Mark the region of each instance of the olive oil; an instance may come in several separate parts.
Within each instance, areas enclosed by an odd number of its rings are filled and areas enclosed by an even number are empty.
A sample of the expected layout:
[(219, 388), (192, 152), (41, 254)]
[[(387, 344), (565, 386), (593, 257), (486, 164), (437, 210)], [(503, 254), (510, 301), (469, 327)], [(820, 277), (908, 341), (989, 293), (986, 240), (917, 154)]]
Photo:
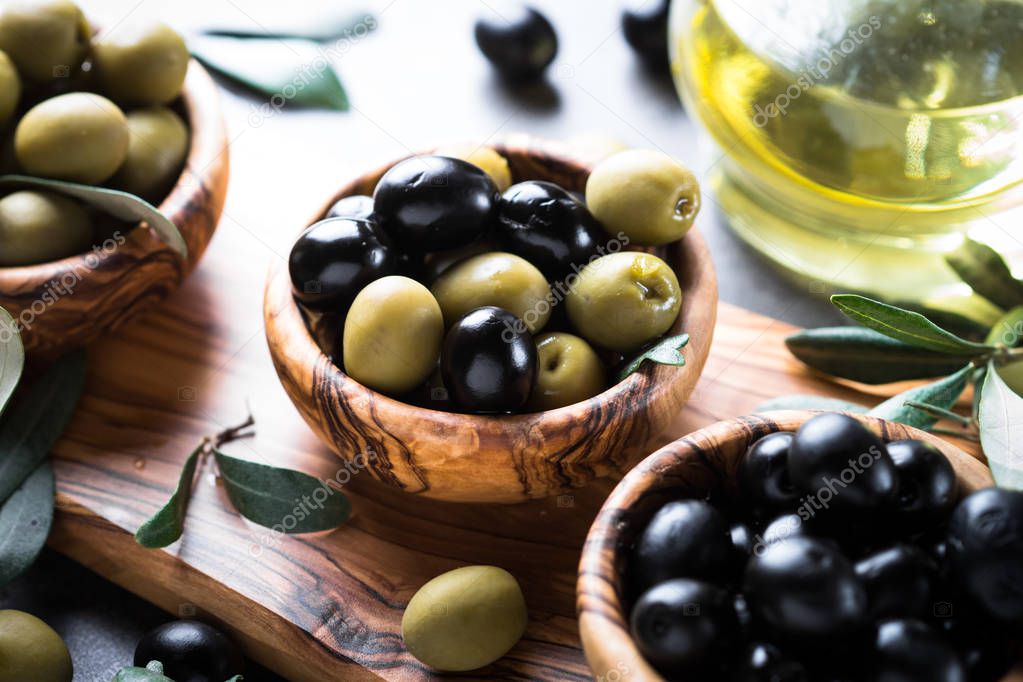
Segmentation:
[(833, 286), (905, 298), (907, 294), (961, 293), (963, 287), (943, 264), (940, 253), (957, 245), (963, 232), (977, 228), (1018, 238), (1023, 182), (1023, 1), (1007, 0), (677, 0), (672, 9), (672, 71), (689, 112), (697, 115), (717, 142), (720, 159), (712, 160), (711, 179), (719, 201), (739, 235), (790, 271)]

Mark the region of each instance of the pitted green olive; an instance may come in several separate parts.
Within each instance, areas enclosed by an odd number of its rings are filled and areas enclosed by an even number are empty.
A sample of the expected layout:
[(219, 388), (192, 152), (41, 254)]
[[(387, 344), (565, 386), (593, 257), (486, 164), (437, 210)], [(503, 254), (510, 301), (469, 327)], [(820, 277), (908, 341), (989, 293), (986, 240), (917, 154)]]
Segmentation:
[(72, 661), (65, 643), (57, 633), (44, 622), (31, 614), (15, 610), (0, 610), (0, 682), (72, 682)]
[(4, 128), (10, 120), (16, 110), (21, 94), (21, 80), (13, 62), (7, 54), (0, 50), (0, 129)]
[(111, 181), (112, 186), (144, 198), (154, 203), (163, 198), (179, 176), (188, 150), (189, 136), (187, 128), (179, 116), (171, 110), (164, 107), (154, 107), (131, 112), (127, 116), (129, 139), (127, 157)]
[(117, 25), (109, 31), (100, 34), (93, 44), (92, 61), (102, 91), (120, 104), (141, 105), (168, 104), (181, 93), (190, 57), (182, 36), (161, 22)]
[(597, 353), (581, 337), (561, 332), (542, 334), (536, 338), (538, 357), (538, 374), (527, 406), (530, 410), (541, 411), (554, 409), (586, 400), (601, 393), (605, 387), (605, 369)]
[(87, 212), (73, 200), (54, 194), (26, 190), (12, 193), (0, 200), (0, 266), (30, 265), (59, 259), (83, 252), (89, 248), (92, 238), (92, 229)]
[(25, 80), (41, 83), (72, 76), (80, 67), (88, 48), (90, 27), (80, 9), (68, 0), (14, 0), (0, 5), (0, 49), (7, 53)]

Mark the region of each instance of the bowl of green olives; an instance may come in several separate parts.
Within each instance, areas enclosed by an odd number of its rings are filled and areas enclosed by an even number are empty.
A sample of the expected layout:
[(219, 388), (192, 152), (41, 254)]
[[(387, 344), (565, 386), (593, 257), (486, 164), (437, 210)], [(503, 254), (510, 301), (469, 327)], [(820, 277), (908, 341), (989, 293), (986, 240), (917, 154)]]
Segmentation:
[(990, 471), (979, 460), (931, 434), (897, 423), (846, 413), (778, 411), (717, 423), (665, 446), (642, 461), (614, 489), (592, 525), (580, 559), (577, 600), (581, 637), (588, 663), (598, 679), (752, 682), (781, 679), (788, 682), (897, 680), (939, 682), (990, 682), (1019, 680), (1023, 666), (1023, 492), (994, 487)]
[(17, 0), (0, 6), (0, 174), (121, 190), (156, 206), (177, 228), (187, 246), (187, 257), (161, 240), (143, 223), (117, 218), (94, 201), (83, 201), (53, 185), (7, 183), (0, 189), (0, 305), (10, 313), (29, 354), (49, 358), (84, 345), (155, 305), (176, 289), (197, 264), (213, 234), (225, 201), (228, 175), (227, 138), (216, 85), (204, 68), (192, 59), (181, 36), (161, 22), (125, 23), (96, 31), (71, 0)]
[[(456, 147), (403, 159), (349, 182), (317, 212), (294, 245), (288, 262), (270, 272), (263, 316), (271, 355), (287, 393), (316, 434), (342, 459), (354, 459), (378, 481), (420, 496), (459, 502), (512, 503), (569, 492), (598, 477), (619, 476), (637, 462), (647, 444), (674, 420), (695, 386), (709, 351), (717, 308), (716, 278), (706, 243), (692, 226), (700, 193), (690, 171), (663, 155), (635, 168), (627, 179), (642, 185), (637, 173), (648, 172), (661, 184), (628, 194), (603, 198), (611, 180), (555, 144), (526, 138), (490, 147)], [(679, 350), (684, 367), (646, 362), (632, 372), (622, 371), (636, 354), (685, 333), (691, 340)], [(624, 210), (621, 203), (636, 196), (658, 199)], [(606, 203), (596, 215), (587, 207), (597, 199)]]

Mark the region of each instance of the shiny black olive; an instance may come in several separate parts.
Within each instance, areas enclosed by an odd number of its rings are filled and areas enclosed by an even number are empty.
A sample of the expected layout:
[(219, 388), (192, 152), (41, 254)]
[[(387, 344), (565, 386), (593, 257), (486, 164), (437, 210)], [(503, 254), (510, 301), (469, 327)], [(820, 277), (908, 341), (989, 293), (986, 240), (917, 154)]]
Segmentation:
[(733, 549), (733, 556), (739, 561), (744, 563), (753, 552), (754, 544), (754, 537), (749, 527), (743, 523), (736, 523), (731, 526), (729, 533)]
[(852, 566), (833, 545), (825, 541), (806, 537), (794, 537), (769, 545), (751, 559), (746, 568), (744, 579), (744, 590), (754, 616), (783, 638), (829, 644), (828, 638), (840, 638), (861, 629), (866, 622), (868, 604), (866, 593), (856, 576)]
[(667, 72), (669, 68), (668, 39), (668, 23), (670, 0), (657, 0), (653, 1), (636, 2), (622, 12), (621, 23), (624, 36), (629, 45), (650, 69), (660, 72)]
[(877, 629), (874, 651), (870, 658), (873, 670), (872, 680), (879, 682), (966, 682), (967, 678), (963, 663), (953, 648), (936, 632), (920, 621), (907, 619), (884, 621)]
[(910, 531), (923, 530), (945, 521), (957, 498), (957, 483), (954, 469), (946, 457), (934, 446), (917, 440), (889, 441), (886, 448), (898, 472), (898, 493), (897, 504), (901, 517), (899, 525)]
[(776, 509), (794, 506), (799, 497), (799, 492), (793, 486), (788, 474), (788, 455), (794, 434), (787, 432), (777, 432), (765, 436), (752, 444), (741, 459), (738, 472), (739, 486), (754, 508)]
[(871, 616), (875, 619), (898, 617), (926, 617), (933, 612), (932, 582), (936, 568), (930, 558), (917, 546), (900, 544), (866, 557), (855, 564), (855, 572), (867, 591)]
[(680, 500), (670, 502), (659, 509), (637, 540), (631, 564), (635, 585), (641, 590), (670, 579), (683, 577), (716, 582), (728, 579), (727, 571), (732, 554), (732, 545), (728, 522), (720, 512), (708, 503), (698, 500)]
[(769, 545), (793, 537), (805, 537), (810, 535), (808, 525), (798, 514), (793, 513), (779, 516), (769, 522), (760, 533), (754, 536), (753, 552), (759, 554)]
[(531, 7), (517, 5), (503, 10), (500, 16), (481, 18), (476, 22), (474, 32), (477, 45), (483, 54), (504, 78), (515, 81), (539, 78), (557, 54), (558, 44), (556, 32), (545, 16)]
[(330, 218), (318, 222), (306, 229), (294, 244), (289, 257), (289, 271), (296, 298), (311, 309), (327, 312), (344, 313), (360, 290), (375, 279), (394, 274), (397, 258), (388, 239), (373, 221), (344, 218)]
[(756, 642), (749, 645), (742, 653), (731, 682), (809, 682), (810, 678), (806, 668), (799, 662), (787, 657), (775, 646), (769, 643)]
[(737, 638), (738, 626), (731, 598), (726, 591), (708, 583), (687, 579), (675, 579), (655, 586), (644, 593), (634, 606), (631, 615), (631, 631), (638, 648), (652, 665), (666, 675), (682, 674), (704, 670), (721, 658)]
[(441, 374), (450, 398), (457, 406), (468, 411), (486, 413), (512, 412), (522, 407), (530, 395), (537, 373), (537, 351), (531, 334), (516, 316), (500, 308), (489, 306), (471, 311), (455, 323), (446, 334), (441, 355)]
[(1023, 492), (991, 487), (977, 491), (960, 501), (952, 514), (947, 533), (947, 556), (952, 576), (958, 585), (994, 617), (1009, 622), (1023, 621)]
[(134, 666), (143, 667), (155, 659), (164, 665), (164, 675), (178, 682), (222, 682), (242, 672), (243, 660), (237, 647), (224, 635), (212, 626), (194, 620), (177, 620), (160, 626), (147, 633), (139, 642), (134, 653)]
[(405, 160), (392, 167), (379, 181), (374, 193), (374, 214), (384, 231), (393, 238), (400, 249), (412, 253), (425, 253), (464, 246), (483, 234), (492, 226), (498, 191), (489, 175), (476, 166), (461, 160), (438, 156), (417, 156)]
[(504, 249), (528, 260), (543, 272), (552, 281), (580, 271), (593, 259), (608, 253), (607, 238), (602, 227), (585, 206), (563, 189), (553, 183), (541, 181), (527, 181), (512, 186), (503, 195), (498, 203), (498, 214), (496, 232), (497, 239)]
[(351, 195), (353, 196), (344, 197), (333, 204), (326, 214), (326, 218), (338, 217), (367, 220), (373, 217), (374, 206), (372, 197), (364, 195)]
[(896, 499), (898, 483), (897, 472), (883, 442), (853, 417), (837, 413), (826, 413), (812, 418), (803, 424), (796, 433), (790, 446), (788, 460), (790, 477), (801, 493), (826, 508), (844, 512), (878, 511)]

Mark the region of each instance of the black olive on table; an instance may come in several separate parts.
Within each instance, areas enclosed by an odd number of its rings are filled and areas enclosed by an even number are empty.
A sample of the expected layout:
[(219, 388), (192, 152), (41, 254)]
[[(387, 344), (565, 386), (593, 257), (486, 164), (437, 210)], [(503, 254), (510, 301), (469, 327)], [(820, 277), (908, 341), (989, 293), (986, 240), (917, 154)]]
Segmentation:
[(516, 5), (511, 11), (502, 9), (503, 14), (492, 18), (481, 18), (476, 22), (474, 30), (476, 42), (482, 53), (504, 78), (514, 81), (538, 79), (556, 56), (558, 48), (557, 33), (545, 16), (531, 7)]
[(967, 682), (967, 677), (963, 663), (951, 645), (936, 632), (920, 621), (908, 619), (884, 621), (878, 626), (874, 650), (870, 657), (874, 680), (881, 682)]
[(242, 672), (243, 660), (238, 649), (231, 640), (210, 625), (195, 620), (178, 620), (159, 626), (148, 633), (139, 641), (134, 654), (134, 666), (144, 667), (151, 661), (160, 661), (163, 665), (165, 675), (177, 682), (222, 682)]
[(736, 668), (734, 676), (730, 682), (809, 682), (810, 678), (806, 669), (801, 663), (787, 657), (774, 645), (764, 642), (754, 642), (744, 650)]
[(669, 69), (668, 36), (669, 0), (637, 1), (623, 11), (621, 18), (622, 31), (626, 41), (649, 69), (658, 72), (666, 73)]
[(936, 567), (930, 558), (919, 548), (912, 545), (900, 544), (866, 557), (855, 564), (855, 571), (867, 591), (871, 616), (876, 619), (899, 617), (922, 617), (931, 615), (934, 609), (932, 586)]
[(664, 505), (654, 516), (637, 541), (630, 565), (635, 587), (641, 591), (659, 583), (675, 578), (690, 578), (715, 582), (727, 579), (732, 552), (732, 542), (728, 522), (718, 510), (706, 502), (698, 500), (679, 500)]
[(338, 217), (367, 220), (373, 217), (374, 206), (372, 197), (364, 195), (352, 195), (340, 199), (331, 206), (325, 217), (330, 218)]
[(345, 218), (330, 218), (318, 222), (306, 229), (294, 244), (289, 257), (289, 271), (296, 298), (311, 309), (326, 312), (344, 313), (354, 298), (364, 286), (377, 279), (394, 274), (397, 260), (390, 242), (373, 221)]
[(800, 495), (789, 478), (788, 467), (788, 455), (794, 434), (787, 432), (776, 432), (763, 437), (750, 446), (740, 461), (738, 473), (739, 484), (743, 492), (754, 508), (778, 509), (794, 506)]
[(957, 484), (955, 472), (949, 460), (934, 446), (917, 440), (902, 440), (887, 443), (886, 448), (898, 473), (898, 491), (897, 506), (899, 514), (899, 525), (907, 530), (920, 530), (945, 521), (955, 504), (957, 491)]

